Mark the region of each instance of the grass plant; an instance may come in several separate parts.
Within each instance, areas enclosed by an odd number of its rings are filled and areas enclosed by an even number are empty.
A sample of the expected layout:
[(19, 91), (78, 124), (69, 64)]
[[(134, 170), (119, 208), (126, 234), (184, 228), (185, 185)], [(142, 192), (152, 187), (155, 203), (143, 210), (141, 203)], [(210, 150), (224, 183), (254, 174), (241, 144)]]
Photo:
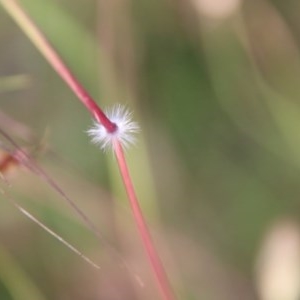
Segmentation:
[[(138, 131), (138, 125), (131, 120), (131, 114), (127, 110), (120, 106), (113, 109), (113, 113), (110, 117), (103, 111), (80, 83), (47, 40), (46, 38), (18, 3), (16, 0), (1, 0), (0, 2), (34, 44), (40, 52), (65, 82), (90, 113), (95, 120), (95, 126), (88, 131), (94, 141), (102, 146), (100, 148), (111, 148), (115, 155), (132, 210), (133, 216), (147, 255), (148, 259), (161, 294), (162, 299), (169, 300), (175, 299), (175, 297), (160, 258), (152, 240), (151, 235), (141, 209), (128, 168), (123, 148), (134, 142), (134, 138), (132, 135)], [(69, 203), (85, 221), (89, 226), (93, 228), (88, 219), (65, 195), (64, 197)], [(48, 177), (47, 180), (57, 191), (61, 189)], [(35, 170), (40, 176), (45, 177), (45, 174), (39, 169)], [(22, 157), (21, 161), (26, 163), (26, 159)]]

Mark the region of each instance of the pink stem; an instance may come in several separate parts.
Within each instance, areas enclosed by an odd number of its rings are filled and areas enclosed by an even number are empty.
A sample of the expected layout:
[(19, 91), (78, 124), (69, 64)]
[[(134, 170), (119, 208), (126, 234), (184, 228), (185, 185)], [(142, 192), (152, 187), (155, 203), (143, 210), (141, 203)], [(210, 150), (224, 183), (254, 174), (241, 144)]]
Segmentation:
[[(98, 122), (100, 122), (110, 134), (117, 130), (117, 125), (109, 120), (102, 110), (99, 107), (70, 71), (47, 40), (15, 0), (0, 0), (1, 3), (20, 26), (50, 64), (67, 84)], [(175, 298), (164, 269), (153, 243), (151, 237), (150, 233), (144, 218), (134, 189), (126, 162), (122, 146), (117, 140), (114, 144), (114, 149), (121, 175), (129, 198), (134, 218), (151, 265), (156, 280), (164, 300), (174, 300)]]
[(149, 261), (155, 275), (156, 280), (164, 300), (174, 300), (176, 296), (174, 296), (169, 282), (163, 266), (153, 242), (147, 225), (145, 220), (140, 206), (135, 191), (128, 168), (124, 154), (122, 146), (117, 140), (114, 144), (114, 149), (118, 164), (119, 168), (130, 203), (134, 218), (142, 240), (144, 247), (149, 259)]
[(108, 132), (113, 133), (117, 128), (116, 124), (110, 121), (104, 113), (88, 93), (78, 81), (56, 52), (54, 49), (30, 18), (19, 5), (17, 1), (13, 0), (0, 0), (0, 1), (28, 36), (49, 63), (54, 69), (61, 77), (75, 94), (79, 99), (86, 107), (90, 112), (96, 120), (104, 126)]

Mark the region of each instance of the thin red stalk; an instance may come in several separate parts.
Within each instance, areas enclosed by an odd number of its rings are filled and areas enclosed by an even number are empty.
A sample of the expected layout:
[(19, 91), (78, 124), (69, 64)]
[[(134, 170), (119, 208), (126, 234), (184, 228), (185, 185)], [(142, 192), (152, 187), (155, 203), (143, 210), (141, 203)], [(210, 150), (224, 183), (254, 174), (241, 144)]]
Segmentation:
[(114, 142), (114, 150), (117, 160), (119, 168), (129, 200), (134, 218), (140, 235), (151, 266), (155, 275), (156, 280), (164, 300), (174, 300), (176, 296), (174, 296), (164, 268), (153, 243), (150, 232), (147, 225), (140, 206), (131, 178), (126, 161), (122, 145), (118, 142)]
[[(18, 144), (5, 132), (0, 128), (0, 135), (6, 139), (15, 149), (12, 153), (9, 149), (5, 149), (8, 154), (8, 156), (12, 158), (12, 161), (8, 161), (8, 163), (19, 163), (25, 167), (47, 183), (50, 187), (54, 189), (63, 200), (65, 200), (81, 219), (89, 230), (93, 232), (101, 244), (103, 244), (110, 249), (110, 254), (116, 259), (120, 261), (121, 265), (125, 267), (128, 272), (129, 272), (141, 287), (145, 284), (140, 277), (124, 259), (116, 248), (105, 237), (88, 217), (77, 205), (63, 190), (51, 176), (37, 164), (36, 164), (26, 152), (22, 150)], [(2, 165), (0, 162), (0, 175), (6, 171), (1, 168), (6, 168), (6, 163)], [(7, 161), (7, 157), (3, 160), (6, 162)]]
[[(35, 25), (15, 0), (0, 0), (0, 2), (4, 7), (20, 26), (50, 64), (73, 91), (94, 117), (99, 122), (104, 126), (109, 133), (114, 133), (117, 129), (117, 125), (109, 120), (108, 118), (74, 76), (60, 58), (54, 49)], [(156, 250), (152, 241), (151, 236), (144, 218), (134, 189), (127, 165), (122, 146), (118, 141), (114, 143), (114, 149), (123, 181), (129, 198), (134, 218), (151, 265), (154, 274), (162, 296), (166, 300), (174, 300), (175, 298), (164, 269)], [(44, 174), (39, 173), (43, 178)]]
[(24, 11), (20, 6), (17, 1), (13, 0), (0, 0), (2, 4), (7, 10), (24, 31), (53, 68), (61, 77), (75, 94), (79, 99), (86, 107), (96, 120), (104, 126), (108, 132), (113, 133), (116, 129), (116, 124), (110, 121), (104, 113), (92, 98), (89, 94), (79, 82), (62, 60), (54, 49), (41, 32), (31, 20), (30, 18)]
[(96, 227), (85, 214), (76, 204), (62, 189), (55, 180), (50, 177), (45, 171), (36, 164), (34, 162), (28, 154), (23, 150), (19, 146), (7, 133), (0, 128), (0, 135), (2, 135), (15, 149), (14, 153), (10, 153), (10, 155), (14, 161), (14, 162), (18, 162), (40, 177), (62, 197), (78, 215), (89, 229), (98, 237), (101, 243), (103, 239), (100, 233)]

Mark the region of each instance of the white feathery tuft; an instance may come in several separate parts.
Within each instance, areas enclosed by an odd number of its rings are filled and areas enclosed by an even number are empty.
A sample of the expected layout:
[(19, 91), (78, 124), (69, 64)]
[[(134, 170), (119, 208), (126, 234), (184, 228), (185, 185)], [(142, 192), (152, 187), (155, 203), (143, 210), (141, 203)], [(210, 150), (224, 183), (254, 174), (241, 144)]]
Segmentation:
[(141, 130), (137, 122), (132, 121), (132, 114), (127, 108), (119, 104), (114, 106), (110, 109), (105, 112), (109, 120), (117, 125), (117, 129), (112, 133), (108, 132), (104, 126), (98, 122), (94, 122), (94, 126), (87, 131), (88, 135), (91, 137), (91, 141), (97, 145), (99, 145), (103, 150), (112, 149), (115, 141), (119, 142), (126, 148), (135, 143), (136, 139), (134, 135)]

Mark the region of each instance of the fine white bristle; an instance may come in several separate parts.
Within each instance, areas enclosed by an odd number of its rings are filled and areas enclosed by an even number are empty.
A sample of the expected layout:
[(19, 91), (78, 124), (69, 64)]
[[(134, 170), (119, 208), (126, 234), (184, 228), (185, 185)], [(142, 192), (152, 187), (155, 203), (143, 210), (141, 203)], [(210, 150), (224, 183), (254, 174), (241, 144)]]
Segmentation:
[(106, 111), (106, 114), (110, 121), (117, 125), (117, 129), (112, 133), (108, 132), (104, 126), (98, 122), (94, 122), (94, 126), (87, 131), (88, 134), (91, 138), (93, 143), (100, 146), (104, 150), (111, 149), (115, 141), (119, 142), (126, 148), (135, 143), (136, 140), (134, 135), (140, 130), (139, 126), (136, 122), (132, 121), (132, 113), (125, 107), (121, 105), (115, 105), (111, 109)]

